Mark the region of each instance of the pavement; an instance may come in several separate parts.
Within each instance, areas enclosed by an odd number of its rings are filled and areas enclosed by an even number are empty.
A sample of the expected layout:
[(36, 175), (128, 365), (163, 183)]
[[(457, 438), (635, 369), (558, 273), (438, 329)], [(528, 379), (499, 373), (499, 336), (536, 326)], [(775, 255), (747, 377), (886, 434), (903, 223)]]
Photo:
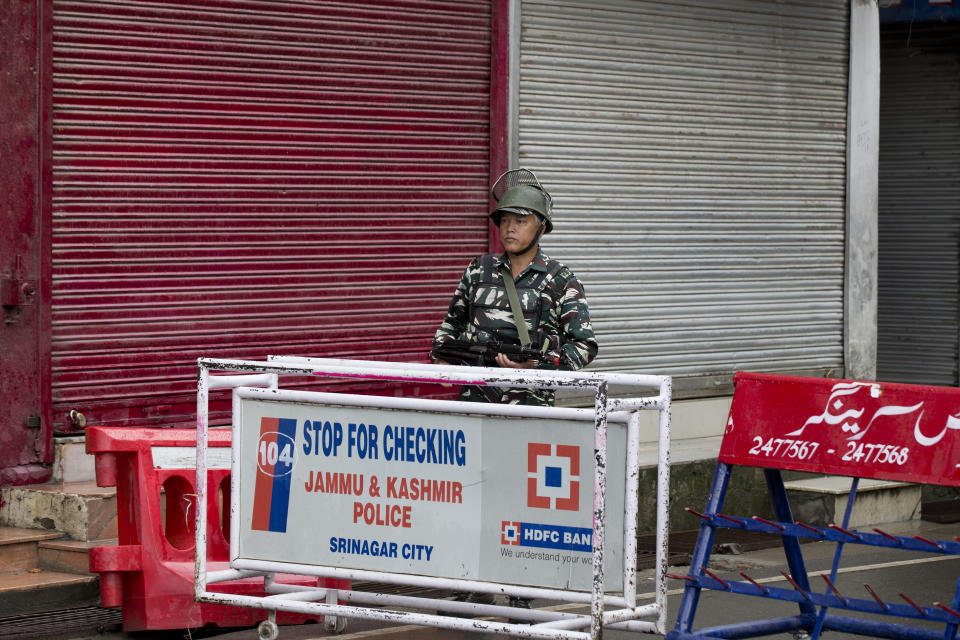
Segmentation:
[[(835, 585), (845, 597), (870, 598), (863, 584), (867, 584), (884, 600), (902, 603), (901, 592), (923, 607), (939, 601), (951, 607), (960, 574), (960, 557), (928, 553), (845, 544)], [(797, 604), (706, 590), (701, 594), (693, 629), (797, 614)], [(711, 555), (710, 569), (722, 579), (741, 580), (738, 572), (744, 572), (759, 583), (791, 588), (779, 571), (787, 566), (782, 548), (775, 547), (735, 554)], [(419, 626), (386, 627), (374, 622), (352, 619), (337, 640), (473, 640), (499, 637), (490, 634), (452, 631)], [(253, 640), (259, 637), (255, 628), (237, 630), (220, 630), (199, 632), (113, 633), (68, 636), (62, 640), (143, 640), (213, 638), (220, 640)], [(942, 524), (916, 520), (876, 526), (893, 535), (919, 536), (935, 540), (951, 540), (960, 533), (960, 524)], [(826, 583), (815, 574), (830, 572), (837, 545), (829, 542), (807, 542), (802, 548), (811, 584), (816, 591), (825, 591)], [(312, 640), (331, 637), (321, 625), (281, 626), (279, 640)], [(683, 581), (670, 579), (668, 583), (668, 628), (673, 628), (682, 596)], [(638, 605), (653, 602), (653, 570), (645, 570), (638, 574)], [(583, 613), (589, 611), (585, 606), (534, 600), (534, 608)], [(604, 638), (608, 640), (638, 639), (651, 636), (605, 629)], [(824, 635), (832, 640), (864, 637), (836, 632)], [(844, 614), (901, 623), (905, 621), (884, 616)], [(910, 621), (909, 624), (943, 630), (945, 625)], [(688, 566), (670, 567), (669, 573), (686, 575)], [(792, 637), (782, 632), (772, 637)]]

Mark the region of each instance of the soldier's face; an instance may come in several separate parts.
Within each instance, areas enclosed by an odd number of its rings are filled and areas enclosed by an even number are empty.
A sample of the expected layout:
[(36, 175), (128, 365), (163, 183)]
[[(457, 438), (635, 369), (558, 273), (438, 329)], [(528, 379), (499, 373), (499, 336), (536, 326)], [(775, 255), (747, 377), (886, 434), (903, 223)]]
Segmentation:
[(520, 252), (532, 243), (536, 235), (539, 224), (538, 218), (535, 214), (521, 215), (510, 212), (503, 212), (500, 216), (499, 230), (501, 243), (508, 252)]

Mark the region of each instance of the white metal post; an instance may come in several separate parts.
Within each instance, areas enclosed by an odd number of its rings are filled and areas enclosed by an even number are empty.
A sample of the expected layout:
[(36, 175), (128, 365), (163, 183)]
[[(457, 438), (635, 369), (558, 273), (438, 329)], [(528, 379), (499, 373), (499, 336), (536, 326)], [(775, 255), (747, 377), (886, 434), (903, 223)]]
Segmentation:
[(597, 385), (595, 400), (595, 441), (594, 450), (595, 462), (593, 528), (593, 543), (594, 547), (593, 564), (593, 597), (591, 605), (591, 640), (599, 640), (602, 636), (602, 630), (604, 607), (603, 597), (604, 591), (604, 541), (606, 516), (605, 511), (607, 450), (606, 442), (607, 430), (606, 414), (607, 410), (607, 382), (601, 382)]
[(209, 378), (209, 370), (201, 364), (198, 373), (196, 446), (195, 515), (195, 599), (199, 600), (206, 591), (206, 558), (207, 476), (206, 461), (208, 418)]
[(638, 507), (639, 477), (639, 412), (635, 411), (630, 413), (627, 425), (627, 465), (625, 483), (624, 507), (625, 511), (624, 524), (624, 598), (629, 606), (634, 606), (636, 599), (637, 559), (637, 529)]
[(667, 594), (666, 579), (669, 537), (670, 458), (670, 445), (671, 433), (670, 429), (672, 405), (672, 378), (664, 378), (661, 383), (660, 392), (658, 443), (657, 504), (657, 520), (655, 570), (656, 574), (655, 579), (656, 602), (661, 605), (657, 622), (657, 633), (666, 634), (667, 614)]

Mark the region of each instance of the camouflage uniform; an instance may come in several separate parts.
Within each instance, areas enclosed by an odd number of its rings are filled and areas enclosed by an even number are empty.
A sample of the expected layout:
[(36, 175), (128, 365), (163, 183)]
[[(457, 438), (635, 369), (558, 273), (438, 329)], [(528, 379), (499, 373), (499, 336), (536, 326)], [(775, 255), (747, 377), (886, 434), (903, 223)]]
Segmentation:
[[(539, 348), (545, 340), (549, 341), (548, 355), (561, 358), (559, 367), (549, 363), (538, 363), (536, 368), (576, 370), (586, 366), (597, 355), (598, 347), (590, 322), (589, 309), (582, 286), (571, 270), (556, 260), (551, 260), (539, 249), (531, 264), (514, 280), (532, 342)], [(519, 344), (519, 339), (501, 273), (501, 266), (507, 259), (506, 254), (488, 254), (473, 259), (466, 269), (454, 294), (445, 319), (436, 333), (434, 342), (438, 344), (450, 339), (460, 339), (475, 342), (495, 341)], [(513, 388), (505, 390), (501, 402), (509, 404), (554, 405), (554, 390)], [(458, 399), (472, 401), (488, 401), (475, 386), (463, 386)]]

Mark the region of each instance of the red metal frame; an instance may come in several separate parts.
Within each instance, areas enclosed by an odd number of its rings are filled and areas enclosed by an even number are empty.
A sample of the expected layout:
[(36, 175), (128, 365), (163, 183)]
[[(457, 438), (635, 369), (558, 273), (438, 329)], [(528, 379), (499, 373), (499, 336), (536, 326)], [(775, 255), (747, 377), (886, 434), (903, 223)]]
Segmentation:
[[(493, 0), (491, 22), (491, 66), (490, 99), (490, 188), (503, 172), (509, 169), (509, 93), (510, 47), (509, 0)], [(490, 231), (489, 249), (493, 254), (503, 251), (498, 229), (491, 222), (489, 227)], [(493, 201), (491, 197), (488, 205), (493, 206)]]
[(52, 459), (52, 417), (49, 398), (50, 300), (50, 233), (49, 218), (51, 193), (49, 180), (51, 79), (52, 70), (49, 66), (52, 43), (49, 31), (51, 0), (40, 0), (30, 3), (4, 3), (0, 17), (4, 66), (0, 70), (6, 80), (0, 89), (0, 115), (5, 123), (1, 141), (3, 163), (0, 167), (0, 185), (7, 202), (3, 223), (0, 227), (0, 271), (3, 307), (0, 337), (4, 376), (0, 386), (5, 409), (0, 425), (0, 442), (5, 452), (4, 467), (0, 467), (0, 484), (25, 484), (47, 480), (51, 472), (47, 465)]
[(48, 436), (52, 459), (52, 440), (53, 426), (51, 357), (52, 323), (52, 199), (53, 190), (52, 159), (53, 118), (52, 109), (53, 79), (53, 44), (52, 40), (53, 0), (39, 0), (39, 58), (37, 67), (40, 74), (40, 92), (39, 128), (40, 146), (39, 169), (40, 183), (39, 204), (40, 262), (39, 295), (38, 361), (40, 369), (40, 401), (43, 423), (50, 426)]

